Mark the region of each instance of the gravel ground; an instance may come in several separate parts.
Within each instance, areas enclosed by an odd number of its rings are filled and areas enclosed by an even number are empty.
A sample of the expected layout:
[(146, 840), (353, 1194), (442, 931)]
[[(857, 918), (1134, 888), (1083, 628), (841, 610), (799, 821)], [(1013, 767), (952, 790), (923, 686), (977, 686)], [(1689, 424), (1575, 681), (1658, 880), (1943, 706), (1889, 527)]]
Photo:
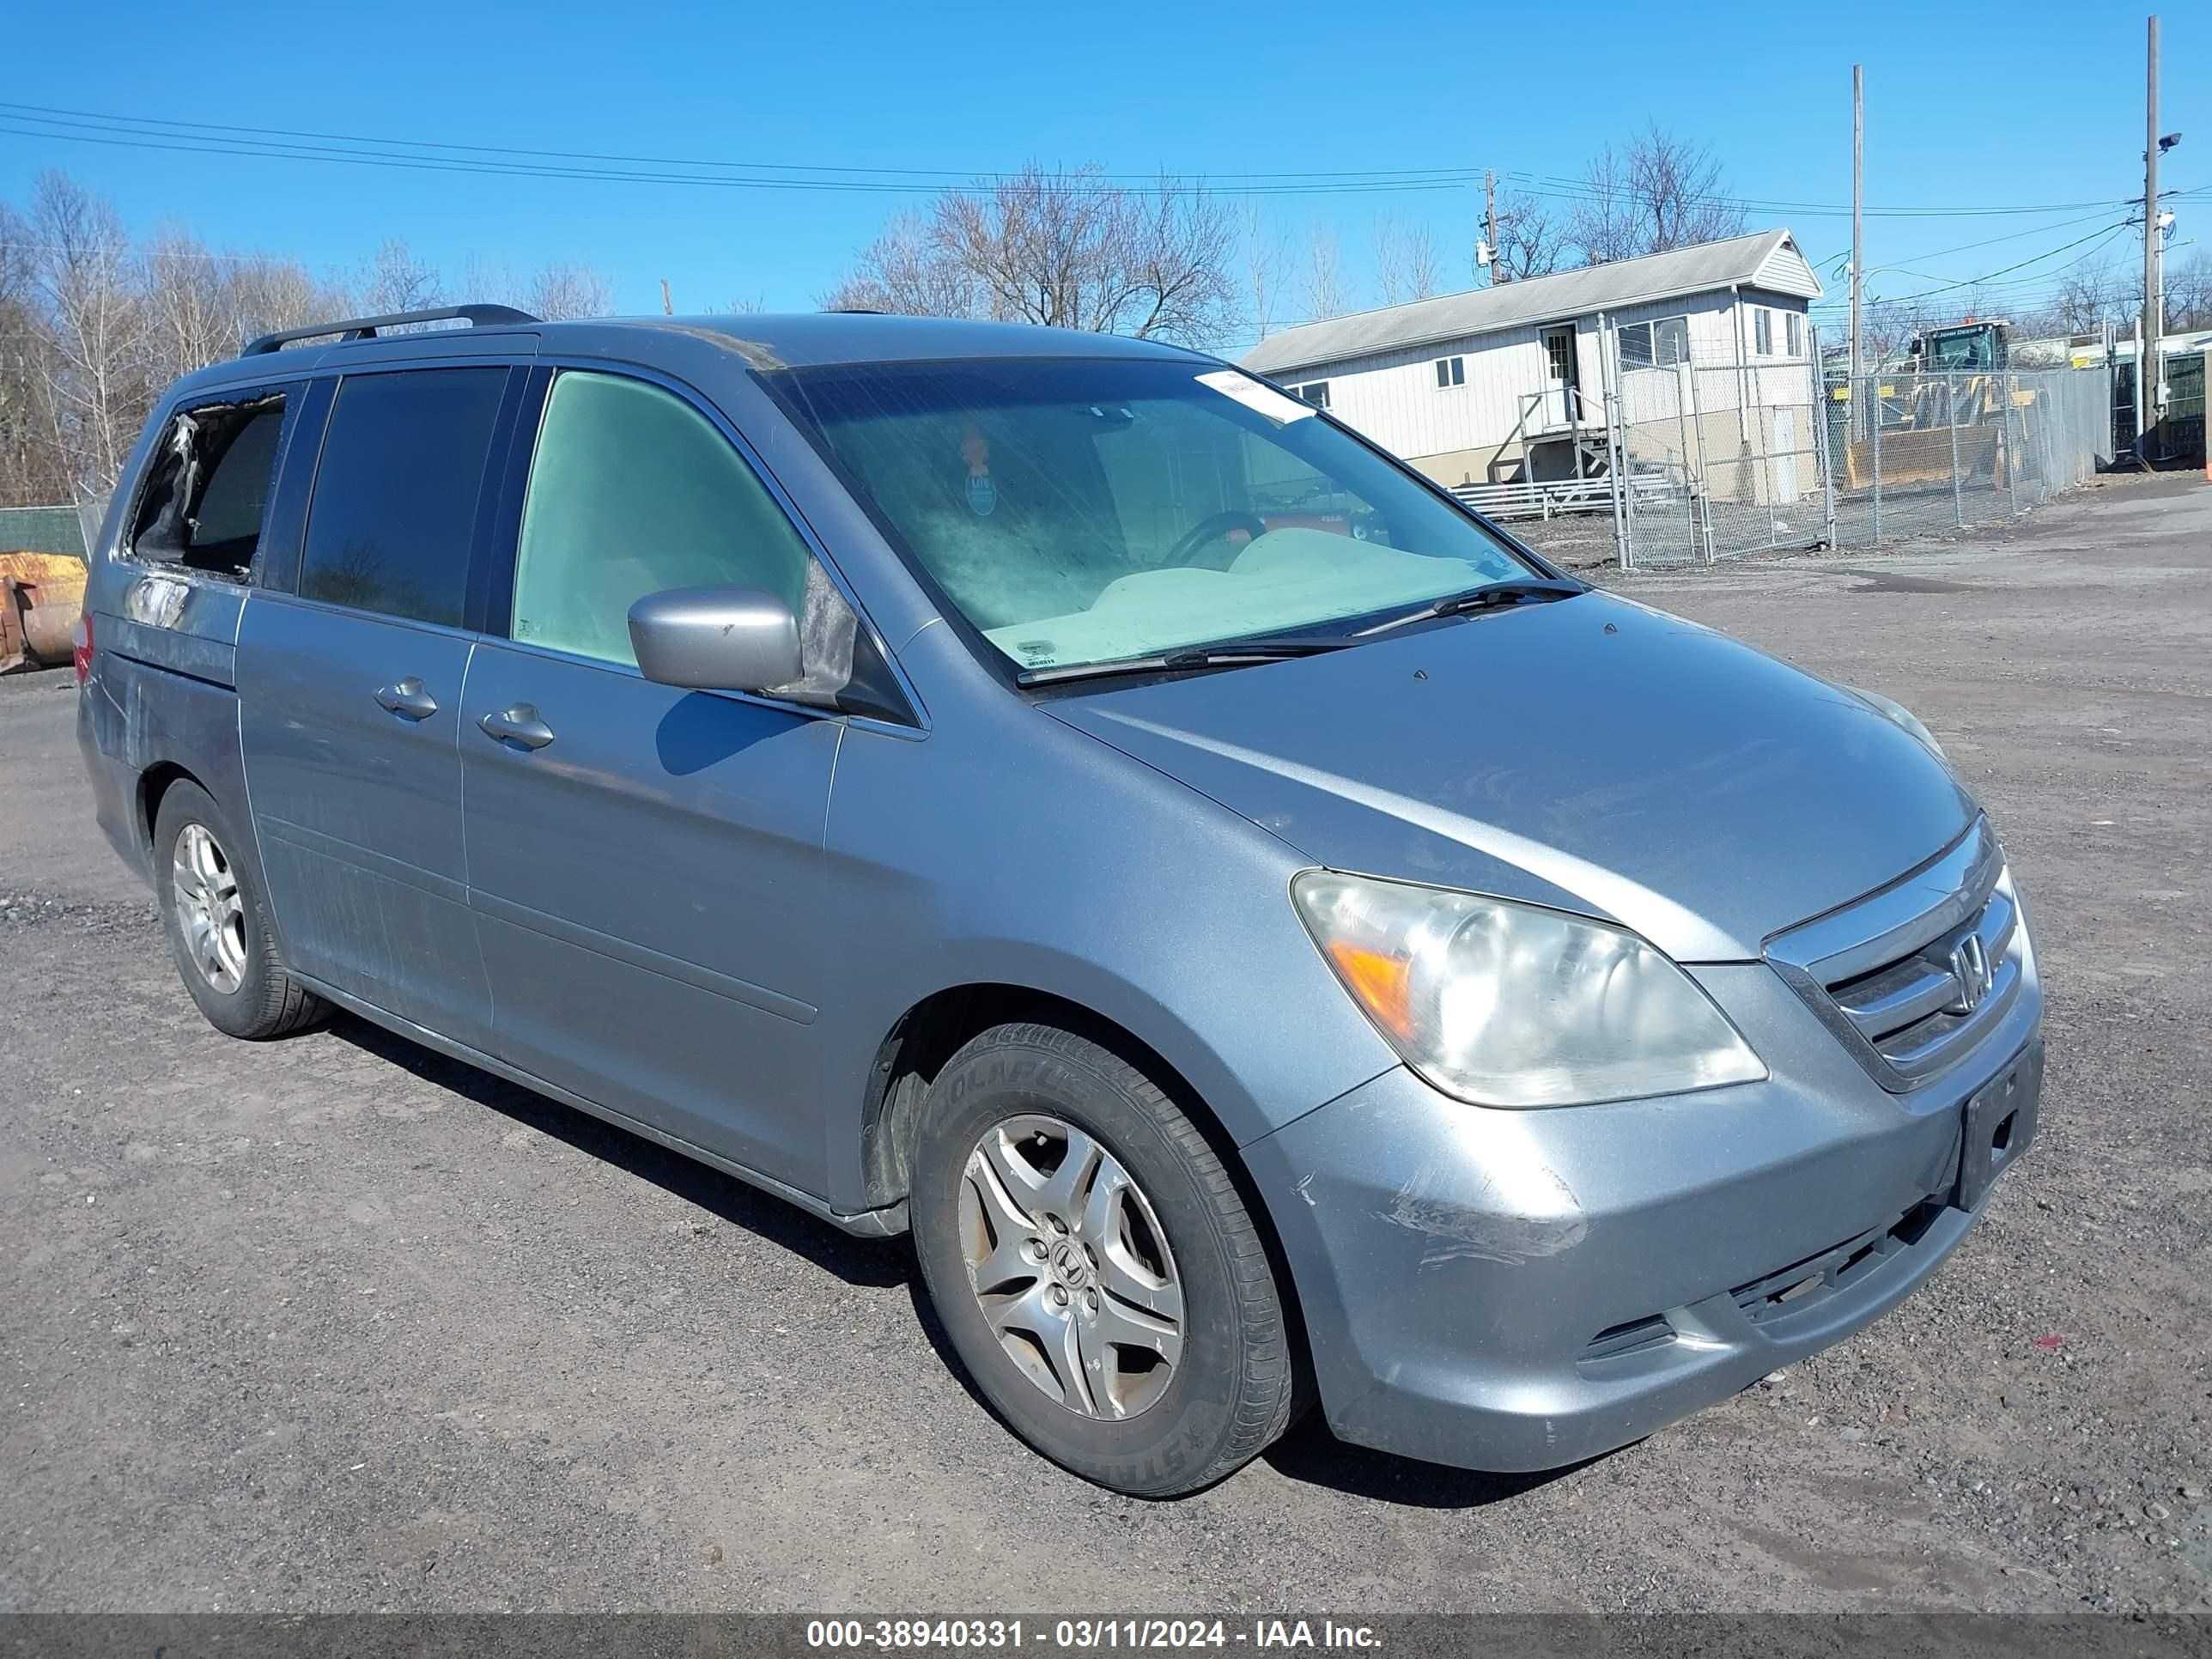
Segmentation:
[(998, 1427), (945, 1366), (902, 1245), (858, 1243), (674, 1156), (354, 1021), (272, 1045), (235, 1044), (207, 1029), (177, 983), (147, 902), (90, 825), (64, 675), (0, 684), (0, 1609), (760, 1608), (777, 1610), (1722, 1608), (2212, 1608), (2212, 1175), (2207, 1147), (2212, 684), (2212, 487), (2168, 477), (2089, 489), (2003, 532), (1885, 556), (1794, 557), (1622, 582), (1624, 590), (1908, 703), (1938, 732), (1998, 817), (2030, 898), (2049, 981), (2051, 1066), (2040, 1142), (1959, 1255), (1918, 1297), (1855, 1340), (1635, 1447), (1553, 1477), (1489, 1477), (1343, 1448), (1311, 1421), (1243, 1474), (1187, 1501), (1147, 1504), (1103, 1494), (1035, 1459)]

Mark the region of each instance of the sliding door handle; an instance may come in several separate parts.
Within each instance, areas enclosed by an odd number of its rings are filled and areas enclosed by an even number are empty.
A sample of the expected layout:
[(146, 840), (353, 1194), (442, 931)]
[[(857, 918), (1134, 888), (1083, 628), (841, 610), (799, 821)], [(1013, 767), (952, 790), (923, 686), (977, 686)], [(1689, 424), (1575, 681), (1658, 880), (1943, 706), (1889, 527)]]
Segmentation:
[(437, 712), (438, 703), (426, 691), (419, 678), (410, 676), (378, 689), (374, 695), (376, 702), (387, 712), (410, 720), (418, 721), (427, 719)]
[(552, 743), (555, 733), (539, 717), (533, 704), (517, 702), (501, 711), (484, 715), (478, 722), (481, 729), (491, 738), (534, 750)]

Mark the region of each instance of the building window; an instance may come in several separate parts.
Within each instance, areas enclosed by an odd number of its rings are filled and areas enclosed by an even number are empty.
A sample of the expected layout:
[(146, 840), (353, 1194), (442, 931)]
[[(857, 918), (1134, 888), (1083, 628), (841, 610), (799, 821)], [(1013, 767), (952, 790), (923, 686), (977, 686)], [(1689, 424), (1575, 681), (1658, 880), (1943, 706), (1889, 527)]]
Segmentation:
[(1772, 312), (1765, 307), (1755, 307), (1753, 312), (1754, 349), (1758, 356), (1771, 356), (1773, 351), (1772, 323)]
[(1804, 318), (1800, 313), (1784, 313), (1787, 354), (1792, 357), (1802, 357), (1804, 354)]
[(1674, 317), (1619, 326), (1617, 331), (1620, 364), (1623, 369), (1671, 366), (1687, 361), (1689, 355), (1686, 317)]
[(1465, 379), (1463, 357), (1455, 356), (1437, 360), (1435, 363), (1436, 382), (1439, 389), (1463, 386)]
[(1288, 388), (1292, 395), (1318, 408), (1325, 410), (1329, 407), (1329, 383), (1323, 380), (1293, 386)]

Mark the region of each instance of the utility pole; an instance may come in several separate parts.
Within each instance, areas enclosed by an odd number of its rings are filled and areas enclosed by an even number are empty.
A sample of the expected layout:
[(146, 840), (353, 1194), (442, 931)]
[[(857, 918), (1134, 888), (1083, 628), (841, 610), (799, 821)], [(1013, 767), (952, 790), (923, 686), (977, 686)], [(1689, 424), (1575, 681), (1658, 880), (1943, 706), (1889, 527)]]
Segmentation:
[(2161, 136), (2159, 131), (2160, 20), (2155, 13), (2148, 18), (2147, 49), (2145, 183), (2143, 229), (2144, 298), (2142, 310), (2142, 343), (2136, 366), (2136, 395), (2139, 432), (2148, 447), (2148, 434), (2158, 422), (2157, 393), (2163, 380), (2158, 345), (2162, 327), (2162, 296), (2160, 290), (2158, 212), (2158, 169)]
[(1495, 198), (1495, 175), (1493, 170), (1485, 169), (1485, 241), (1491, 252), (1488, 270), (1491, 286), (1496, 285), (1499, 279), (1498, 246)]
[[(1849, 373), (1855, 381), (1863, 373), (1863, 66), (1852, 65), (1852, 244), (1850, 286)], [(1851, 396), (1857, 397), (1857, 388), (1854, 385)]]

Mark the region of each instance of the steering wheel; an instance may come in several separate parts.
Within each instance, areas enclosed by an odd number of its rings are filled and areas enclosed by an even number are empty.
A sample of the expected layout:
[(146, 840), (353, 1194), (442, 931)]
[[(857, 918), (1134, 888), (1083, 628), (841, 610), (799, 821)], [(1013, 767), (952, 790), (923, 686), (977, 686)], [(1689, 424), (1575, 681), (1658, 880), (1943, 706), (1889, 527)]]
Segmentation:
[(1224, 538), (1231, 530), (1245, 529), (1252, 539), (1266, 533), (1267, 526), (1257, 515), (1240, 509), (1218, 512), (1198, 522), (1176, 542), (1164, 562), (1167, 566), (1192, 566), (1224, 570), (1242, 548), (1233, 550), (1227, 560), (1200, 562), (1196, 556), (1207, 544)]

